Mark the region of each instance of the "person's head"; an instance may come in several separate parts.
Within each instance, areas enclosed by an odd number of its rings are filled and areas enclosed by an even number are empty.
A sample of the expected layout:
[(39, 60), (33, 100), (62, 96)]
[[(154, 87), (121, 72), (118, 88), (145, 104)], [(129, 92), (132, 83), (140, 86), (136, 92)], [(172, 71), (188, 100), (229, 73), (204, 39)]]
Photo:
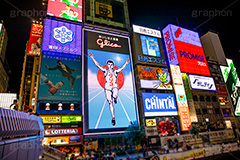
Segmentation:
[(57, 62), (60, 66), (62, 63), (59, 59)]
[(108, 60), (107, 62), (107, 66), (110, 70), (110, 67), (112, 70), (114, 66), (114, 62), (112, 60)]
[(13, 99), (15, 100), (12, 102), (16, 104), (17, 103), (17, 99)]
[(42, 43), (42, 37), (38, 37), (37, 42), (37, 43), (41, 45)]

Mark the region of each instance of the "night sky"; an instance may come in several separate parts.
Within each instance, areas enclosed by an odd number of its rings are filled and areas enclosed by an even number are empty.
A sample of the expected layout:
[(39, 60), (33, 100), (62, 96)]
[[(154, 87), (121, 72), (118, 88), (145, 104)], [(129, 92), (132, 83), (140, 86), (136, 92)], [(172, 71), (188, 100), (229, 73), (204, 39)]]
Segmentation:
[[(161, 30), (169, 23), (181, 26), (181, 27), (197, 31), (201, 36), (210, 30), (218, 33), (227, 58), (233, 59), (238, 72), (240, 75), (240, 55), (239, 51), (240, 49), (239, 44), (240, 28), (239, 26), (240, 4), (239, 0), (219, 1), (193, 1), (189, 2), (177, 1), (165, 1), (155, 0), (151, 1), (141, 0), (128, 0), (128, 5), (131, 24), (136, 24), (155, 29), (161, 28)], [(43, 16), (46, 11), (46, 6), (42, 6), (42, 0), (2, 0), (0, 7), (0, 20), (4, 20), (4, 25), (8, 34), (8, 42), (6, 54), (6, 57), (10, 65), (11, 71), (9, 86), (8, 91), (18, 93), (20, 87), (21, 75), (26, 43), (29, 38), (31, 24), (32, 20), (37, 20), (39, 16)]]

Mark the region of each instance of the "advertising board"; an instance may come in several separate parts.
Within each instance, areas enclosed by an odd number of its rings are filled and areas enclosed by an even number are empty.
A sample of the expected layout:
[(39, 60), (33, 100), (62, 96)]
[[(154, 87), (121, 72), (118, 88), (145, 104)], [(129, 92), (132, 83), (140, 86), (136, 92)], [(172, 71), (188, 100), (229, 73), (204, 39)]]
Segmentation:
[(72, 102), (82, 102), (82, 97), (81, 99), (82, 94), (81, 90), (82, 86), (81, 81), (82, 83), (82, 74), (81, 65), (82, 65), (81, 61), (81, 56), (78, 56), (58, 53), (52, 52), (43, 52), (42, 54), (40, 74), (39, 84), (38, 97), (38, 101), (49, 101)]
[(82, 122), (82, 116), (61, 116), (61, 123), (73, 123)]
[(85, 69), (86, 81), (83, 83), (86, 84), (85, 97), (85, 101), (86, 101), (84, 109), (85, 110), (84, 115), (87, 119), (86, 129), (88, 133), (94, 130), (94, 132), (101, 132), (101, 130), (105, 130), (107, 132), (123, 130), (133, 123), (138, 124), (137, 110), (136, 105), (136, 101), (134, 89), (134, 84), (132, 67), (131, 62), (131, 58), (129, 48), (129, 42), (128, 37), (121, 36), (112, 34), (108, 34), (103, 32), (98, 32), (91, 30), (84, 30), (85, 37), (87, 37), (85, 59)]
[(138, 71), (138, 76), (140, 80), (140, 87), (143, 88), (155, 89), (166, 90), (172, 90), (172, 87), (170, 74), (167, 68), (155, 67), (141, 65), (137, 65)]
[(39, 116), (43, 119), (43, 123), (45, 124), (50, 123), (61, 123), (61, 116)]
[(144, 93), (143, 91), (142, 96), (144, 109), (144, 113), (145, 117), (160, 116), (174, 116), (178, 115), (177, 110), (177, 108), (175, 100), (175, 95), (171, 93)]
[(215, 83), (213, 78), (211, 77), (202, 76), (189, 74), (189, 78), (190, 84), (192, 89), (199, 90), (215, 91), (216, 91), (216, 88)]
[(157, 30), (145, 27), (134, 25), (133, 26), (133, 33), (134, 31), (132, 38), (134, 55), (135, 63), (144, 64), (153, 64), (159, 66), (166, 66), (166, 63), (163, 51), (162, 45), (161, 34), (159, 30)]
[(44, 114), (69, 114), (67, 113), (76, 114), (82, 114), (82, 105), (81, 103), (69, 102), (57, 102), (48, 101), (44, 102), (37, 102), (37, 113)]
[(203, 50), (198, 33), (190, 30), (185, 29), (181, 27), (170, 24), (164, 28), (163, 31), (163, 36), (164, 38), (167, 55), (168, 60), (170, 65), (179, 65), (182, 72), (196, 74), (210, 76), (210, 74), (207, 62)]
[(55, 128), (45, 129), (44, 132), (44, 136), (52, 136), (67, 135), (81, 135), (82, 133), (82, 128), (80, 127), (72, 127), (70, 128)]
[(69, 20), (80, 22), (82, 22), (82, 0), (50, 0), (48, 1), (47, 14), (51, 16), (52, 16)]
[(31, 26), (30, 36), (29, 41), (27, 54), (30, 55), (39, 56), (41, 52), (42, 42), (43, 29), (43, 25), (39, 24), (36, 24), (32, 23)]
[(183, 82), (181, 74), (180, 67), (176, 65), (170, 65), (171, 75), (172, 75), (173, 85), (175, 92), (177, 104), (179, 117), (180, 122), (181, 126), (181, 130), (183, 131), (187, 131), (190, 129), (191, 125), (191, 121), (189, 109), (184, 87), (183, 84)]
[(81, 55), (82, 45), (82, 26), (57, 20), (55, 20), (45, 19), (44, 30), (42, 47), (42, 51), (45, 51), (58, 52), (70, 54)]

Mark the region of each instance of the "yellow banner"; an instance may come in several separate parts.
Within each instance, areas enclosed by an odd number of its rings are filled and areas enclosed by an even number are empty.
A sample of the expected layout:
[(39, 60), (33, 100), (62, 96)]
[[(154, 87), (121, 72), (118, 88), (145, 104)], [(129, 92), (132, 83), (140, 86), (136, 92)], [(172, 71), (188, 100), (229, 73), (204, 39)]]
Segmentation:
[(95, 2), (95, 13), (100, 16), (111, 18), (113, 18), (112, 7), (113, 6), (108, 4), (97, 2)]
[(148, 127), (152, 127), (156, 126), (156, 119), (146, 119), (146, 126)]
[(61, 116), (39, 116), (43, 119), (43, 123), (61, 123)]

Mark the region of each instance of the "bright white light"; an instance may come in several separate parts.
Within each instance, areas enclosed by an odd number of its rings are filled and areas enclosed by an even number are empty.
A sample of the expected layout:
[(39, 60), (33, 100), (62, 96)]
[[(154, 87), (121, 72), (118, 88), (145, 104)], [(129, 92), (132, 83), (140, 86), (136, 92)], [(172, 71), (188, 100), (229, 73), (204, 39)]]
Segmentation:
[(120, 62), (121, 60), (121, 59), (118, 55), (116, 58), (116, 61)]

